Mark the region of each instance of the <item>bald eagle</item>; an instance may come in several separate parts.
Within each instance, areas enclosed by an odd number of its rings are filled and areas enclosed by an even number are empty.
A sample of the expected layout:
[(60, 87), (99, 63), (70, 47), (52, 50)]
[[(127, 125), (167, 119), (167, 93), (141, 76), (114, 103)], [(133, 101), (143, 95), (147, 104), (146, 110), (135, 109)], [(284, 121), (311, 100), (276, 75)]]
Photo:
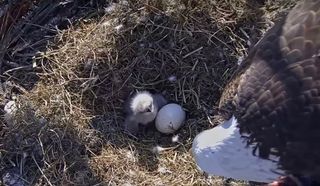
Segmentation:
[(209, 174), (228, 177), (236, 179), (261, 182), (270, 182), (282, 175), (297, 175), (301, 177), (305, 177), (320, 183), (320, 0), (306, 0), (298, 3), (291, 11), (272, 27), (252, 49), (231, 80), (224, 90), (220, 102), (220, 109), (229, 111), (224, 114), (226, 121), (214, 128), (204, 131), (195, 137), (192, 148), (197, 167)]

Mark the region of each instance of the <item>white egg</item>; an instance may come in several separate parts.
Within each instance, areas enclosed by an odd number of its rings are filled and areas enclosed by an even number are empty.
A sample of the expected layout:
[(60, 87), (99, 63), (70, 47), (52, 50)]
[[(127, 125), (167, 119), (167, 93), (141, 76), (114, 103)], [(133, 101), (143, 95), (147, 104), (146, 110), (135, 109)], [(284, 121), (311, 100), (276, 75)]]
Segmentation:
[(173, 133), (181, 127), (186, 117), (186, 113), (185, 112), (180, 105), (173, 103), (171, 103), (164, 106), (160, 109), (158, 113), (155, 121), (155, 125), (158, 131), (162, 133), (169, 134)]

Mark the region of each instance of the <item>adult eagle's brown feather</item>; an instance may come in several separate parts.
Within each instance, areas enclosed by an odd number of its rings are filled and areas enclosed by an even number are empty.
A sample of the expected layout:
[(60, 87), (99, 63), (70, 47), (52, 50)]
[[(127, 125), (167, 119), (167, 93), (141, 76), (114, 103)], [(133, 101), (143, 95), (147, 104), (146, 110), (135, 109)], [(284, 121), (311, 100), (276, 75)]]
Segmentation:
[(231, 114), (235, 115), (238, 121), (241, 133), (249, 133), (248, 144), (253, 144), (257, 146), (259, 150), (259, 156), (265, 158), (272, 154), (276, 155), (280, 157), (280, 167), (290, 173), (297, 173), (311, 176), (320, 181), (320, 57), (320, 0), (305, 0), (294, 7), (285, 18), (268, 31), (261, 41), (257, 43), (226, 88), (221, 98), (220, 107), (231, 109)]

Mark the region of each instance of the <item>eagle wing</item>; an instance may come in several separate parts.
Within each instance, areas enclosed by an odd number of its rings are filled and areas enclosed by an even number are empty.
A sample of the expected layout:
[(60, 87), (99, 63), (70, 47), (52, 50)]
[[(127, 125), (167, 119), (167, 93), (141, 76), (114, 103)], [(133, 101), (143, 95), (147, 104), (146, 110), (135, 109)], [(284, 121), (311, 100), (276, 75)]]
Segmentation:
[[(272, 28), (254, 48), (246, 59), (244, 64), (227, 87), (226, 93), (233, 92), (232, 104), (234, 108), (233, 113), (236, 117), (239, 124), (240, 132), (248, 134), (248, 144), (254, 144), (259, 150), (259, 156), (267, 158), (271, 153), (280, 157), (280, 166), (292, 173), (304, 171), (313, 174), (316, 170), (320, 175), (320, 165), (315, 169), (315, 163), (320, 161), (320, 146), (318, 142), (320, 138), (320, 63), (319, 55), (320, 43), (320, 1), (314, 0), (306, 0), (296, 5), (284, 19)], [(225, 102), (227, 95), (222, 96), (222, 102)], [(305, 156), (309, 156), (307, 161)]]

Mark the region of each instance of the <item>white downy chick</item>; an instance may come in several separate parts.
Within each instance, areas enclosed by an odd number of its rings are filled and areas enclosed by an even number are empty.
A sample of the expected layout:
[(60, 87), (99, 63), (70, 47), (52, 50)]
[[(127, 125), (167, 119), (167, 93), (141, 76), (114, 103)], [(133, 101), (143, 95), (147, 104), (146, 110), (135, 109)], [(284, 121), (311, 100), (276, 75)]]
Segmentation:
[(147, 91), (141, 91), (143, 92), (138, 92), (129, 99), (128, 100), (125, 104), (126, 117), (124, 125), (126, 131), (132, 133), (130, 134), (135, 134), (137, 133), (139, 128), (139, 124), (145, 125), (145, 126), (154, 121), (158, 112), (160, 108), (167, 104), (167, 100), (160, 94), (152, 94)]

